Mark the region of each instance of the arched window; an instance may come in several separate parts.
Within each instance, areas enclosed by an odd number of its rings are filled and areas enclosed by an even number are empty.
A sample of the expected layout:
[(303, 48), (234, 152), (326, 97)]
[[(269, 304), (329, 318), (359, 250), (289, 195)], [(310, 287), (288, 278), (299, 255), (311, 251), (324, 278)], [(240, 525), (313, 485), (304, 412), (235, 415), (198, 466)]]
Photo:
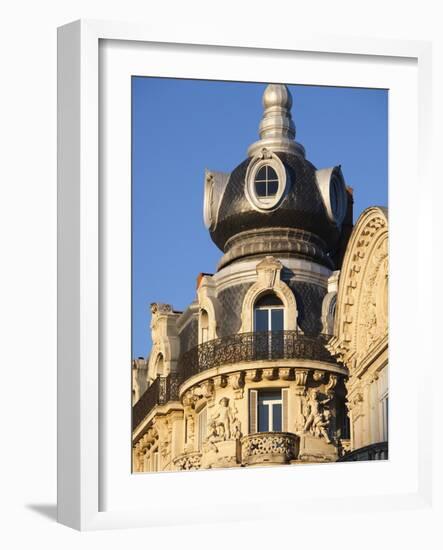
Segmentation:
[(204, 343), (208, 341), (209, 337), (209, 319), (208, 314), (206, 310), (202, 309), (200, 312), (200, 343)]
[(254, 307), (254, 350), (256, 359), (276, 359), (283, 358), (284, 344), (284, 307), (282, 301), (274, 294), (266, 294), (257, 300)]
[(284, 307), (282, 301), (273, 293), (271, 294), (266, 294), (258, 299), (254, 307), (254, 332), (267, 332), (284, 331)]
[(156, 376), (165, 374), (164, 369), (164, 361), (163, 354), (161, 353), (159, 353), (156, 360), (155, 369)]

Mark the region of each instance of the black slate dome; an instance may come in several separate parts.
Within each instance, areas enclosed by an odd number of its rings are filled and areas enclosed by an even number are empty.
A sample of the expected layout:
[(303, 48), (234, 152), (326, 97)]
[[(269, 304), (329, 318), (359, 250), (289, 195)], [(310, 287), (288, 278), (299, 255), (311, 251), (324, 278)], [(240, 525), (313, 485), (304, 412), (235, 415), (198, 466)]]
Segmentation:
[(295, 155), (284, 153), (277, 153), (287, 172), (288, 184), (288, 191), (277, 208), (270, 211), (258, 211), (249, 201), (245, 192), (247, 168), (251, 162), (250, 158), (242, 162), (231, 174), (219, 206), (217, 224), (214, 229), (210, 230), (211, 238), (220, 249), (224, 250), (226, 242), (232, 237), (241, 232), (264, 228), (288, 228), (310, 232), (324, 240), (330, 250), (337, 244), (340, 233), (339, 227), (328, 219), (327, 213), (316, 181), (316, 169), (310, 162)]
[[(276, 253), (296, 255), (316, 260), (329, 267), (333, 267), (332, 257), (338, 246), (341, 234), (341, 226), (347, 207), (348, 198), (341, 171), (339, 167), (319, 171), (305, 158), (303, 146), (294, 141), (295, 129), (289, 109), (292, 104), (292, 99), (286, 85), (271, 85), (266, 88), (263, 99), (265, 108), (263, 120), (260, 125), (260, 140), (252, 145), (248, 151), (249, 157), (234, 169), (230, 175), (208, 172), (205, 193), (205, 221), (213, 241), (225, 254), (219, 267), (250, 255)], [(257, 195), (258, 178), (266, 166), (270, 166), (274, 179), (278, 173), (278, 192), (273, 188), (273, 196), (263, 198)]]

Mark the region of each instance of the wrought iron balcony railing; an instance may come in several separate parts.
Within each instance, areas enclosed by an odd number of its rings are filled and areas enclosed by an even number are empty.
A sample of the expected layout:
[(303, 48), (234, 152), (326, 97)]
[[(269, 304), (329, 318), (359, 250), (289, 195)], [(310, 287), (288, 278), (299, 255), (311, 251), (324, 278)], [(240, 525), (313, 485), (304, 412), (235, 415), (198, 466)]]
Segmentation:
[(345, 454), (345, 455), (338, 459), (338, 461), (361, 461), (384, 460), (388, 460), (388, 442), (381, 442), (379, 443), (375, 443), (355, 450)]
[(316, 360), (335, 364), (336, 362), (325, 346), (330, 337), (322, 334), (312, 338), (295, 331), (275, 331), (273, 332), (254, 332), (235, 334), (227, 337), (211, 340), (193, 348), (181, 355), (179, 359), (177, 372), (165, 377), (158, 377), (145, 392), (133, 407), (133, 428), (137, 426), (156, 405), (160, 405), (178, 399), (178, 392), (180, 384), (195, 375), (215, 367), (238, 363), (287, 359), (299, 359)]
[(295, 434), (283, 432), (263, 432), (246, 435), (241, 439), (242, 453), (242, 461), (243, 465), (265, 464), (269, 463), (280, 464), (287, 464), (298, 456), (299, 438)]
[(141, 397), (135, 404), (132, 409), (132, 424), (134, 428), (143, 420), (156, 405), (162, 405), (172, 401), (178, 400), (180, 380), (180, 377), (176, 373), (172, 373), (166, 377), (158, 376), (156, 379), (148, 388)]
[(179, 360), (179, 370), (184, 381), (194, 375), (214, 367), (245, 362), (263, 361), (283, 359), (301, 359), (316, 360), (336, 364), (335, 360), (325, 346), (331, 336), (321, 334), (315, 337), (308, 337), (296, 331), (275, 331), (271, 332), (252, 332), (236, 334), (226, 337), (212, 340), (195, 347), (183, 354)]

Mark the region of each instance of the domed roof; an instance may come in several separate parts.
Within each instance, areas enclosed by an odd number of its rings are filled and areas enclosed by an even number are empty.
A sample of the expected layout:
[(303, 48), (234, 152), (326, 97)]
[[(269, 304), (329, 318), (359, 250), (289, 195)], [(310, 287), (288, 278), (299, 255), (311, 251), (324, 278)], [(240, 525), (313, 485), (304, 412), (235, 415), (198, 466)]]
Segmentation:
[(286, 153), (275, 154), (281, 161), (286, 171), (288, 190), (278, 207), (270, 211), (260, 211), (249, 201), (245, 192), (247, 171), (252, 159), (247, 159), (234, 169), (227, 184), (220, 202), (216, 226), (210, 233), (213, 240), (222, 251), (227, 241), (238, 233), (259, 228), (289, 228), (309, 231), (320, 237), (332, 247), (339, 236), (339, 228), (329, 220), (326, 214), (321, 195), (316, 182), (316, 169), (311, 163), (297, 155), (293, 155)]
[[(226, 253), (234, 240), (239, 250), (238, 241), (243, 235), (248, 238), (249, 253), (257, 252), (257, 247), (251, 246), (251, 238), (261, 239), (264, 230), (268, 236), (278, 232), (281, 240), (292, 240), (292, 246), (286, 250), (283, 241), (276, 247), (284, 252), (298, 251), (306, 256), (323, 257), (322, 263), (328, 263), (327, 256), (335, 251), (341, 234), (341, 226), (346, 210), (348, 197), (341, 172), (339, 167), (319, 171), (305, 157), (304, 148), (295, 141), (295, 128), (291, 115), (292, 98), (287, 86), (272, 84), (266, 88), (263, 97), (264, 114), (260, 126), (260, 140), (249, 147), (248, 157), (229, 174), (207, 172), (205, 192), (205, 222), (216, 245)], [(296, 241), (304, 242), (298, 247)]]

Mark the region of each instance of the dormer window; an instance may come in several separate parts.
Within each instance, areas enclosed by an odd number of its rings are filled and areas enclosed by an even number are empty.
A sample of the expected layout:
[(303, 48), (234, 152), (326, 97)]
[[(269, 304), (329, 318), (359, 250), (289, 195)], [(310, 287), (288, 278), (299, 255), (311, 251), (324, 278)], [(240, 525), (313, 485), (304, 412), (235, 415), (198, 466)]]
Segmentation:
[(270, 151), (264, 150), (261, 155), (254, 158), (249, 165), (246, 176), (246, 195), (251, 204), (256, 210), (263, 211), (271, 210), (277, 208), (287, 192), (287, 176), (285, 168), (279, 157)]
[(269, 165), (265, 165), (258, 171), (255, 177), (255, 192), (258, 197), (276, 197), (278, 190), (279, 180), (277, 174), (273, 168)]

